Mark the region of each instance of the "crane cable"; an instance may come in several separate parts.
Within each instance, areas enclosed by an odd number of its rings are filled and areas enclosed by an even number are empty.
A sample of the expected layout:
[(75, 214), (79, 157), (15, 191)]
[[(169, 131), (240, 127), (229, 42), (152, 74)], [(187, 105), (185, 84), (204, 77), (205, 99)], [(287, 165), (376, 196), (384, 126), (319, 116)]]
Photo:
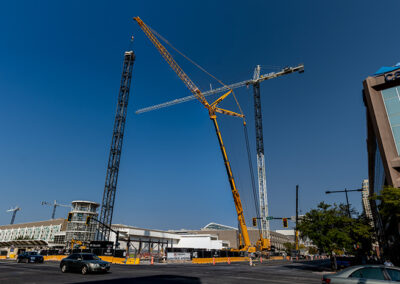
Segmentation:
[[(232, 91), (232, 94), (239, 109), (241, 115), (244, 115), (241, 107), (239, 103), (233, 90), (234, 89), (229, 88), (229, 86), (224, 83), (219, 79), (210, 73), (197, 63), (191, 59), (172, 45), (167, 39), (162, 36), (156, 31), (150, 27), (148, 26), (152, 33), (156, 35), (158, 37), (169, 46), (183, 57), (202, 71), (209, 76), (215, 80), (223, 86)], [(243, 117), (244, 122), (245, 124), (245, 120)]]
[[(256, 216), (260, 221), (260, 211), (257, 192), (256, 189), (254, 172), (253, 165), (251, 157), (251, 153), (249, 143), (248, 132), (246, 124), (244, 124), (244, 132), (245, 136), (247, 153), (249, 166), (251, 178), (252, 189), (254, 201), (254, 203), (256, 211)], [(261, 222), (257, 222), (260, 235), (262, 234), (261, 230)], [(249, 94), (249, 89), (247, 88), (248, 96)]]
[[(252, 191), (253, 193), (254, 203), (256, 211), (256, 216), (258, 220), (260, 217), (259, 206), (257, 196), (256, 188), (255, 184), (254, 171), (251, 157), (251, 153), (249, 145), (249, 141), (247, 127), (245, 123), (244, 126), (244, 134), (245, 136), (247, 153), (249, 166), (251, 178)], [(259, 231), (261, 234), (261, 223), (259, 222), (257, 222)]]

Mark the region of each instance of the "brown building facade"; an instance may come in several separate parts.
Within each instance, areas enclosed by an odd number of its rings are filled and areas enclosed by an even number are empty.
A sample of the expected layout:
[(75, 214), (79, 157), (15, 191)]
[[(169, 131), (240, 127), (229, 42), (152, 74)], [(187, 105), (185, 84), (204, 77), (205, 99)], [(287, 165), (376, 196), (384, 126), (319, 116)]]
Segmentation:
[[(363, 83), (363, 97), (366, 108), (367, 132), (368, 170), (370, 195), (380, 192), (384, 186), (389, 186), (400, 187), (400, 65), (393, 67), (382, 67), (374, 76), (370, 76), (365, 79)], [(384, 246), (387, 245), (388, 237), (384, 233), (384, 226), (378, 212), (376, 203), (372, 202), (371, 207), (380, 244)]]

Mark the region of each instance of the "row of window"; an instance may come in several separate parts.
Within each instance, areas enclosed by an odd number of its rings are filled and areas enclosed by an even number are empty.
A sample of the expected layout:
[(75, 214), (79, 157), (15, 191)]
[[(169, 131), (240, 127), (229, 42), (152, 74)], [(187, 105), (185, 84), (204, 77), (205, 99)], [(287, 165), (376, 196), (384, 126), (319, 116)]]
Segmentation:
[(48, 226), (34, 227), (22, 228), (10, 229), (0, 230), (0, 241), (6, 241), (15, 240), (21, 238), (40, 240), (51, 241), (54, 239), (54, 234), (60, 231), (62, 225), (57, 225), (53, 226)]

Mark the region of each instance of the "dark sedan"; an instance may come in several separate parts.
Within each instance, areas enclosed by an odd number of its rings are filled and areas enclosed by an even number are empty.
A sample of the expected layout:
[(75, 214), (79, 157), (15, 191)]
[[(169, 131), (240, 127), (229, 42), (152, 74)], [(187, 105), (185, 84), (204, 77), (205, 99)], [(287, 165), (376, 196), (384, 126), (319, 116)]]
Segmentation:
[(75, 253), (63, 259), (60, 264), (61, 271), (64, 273), (68, 271), (79, 271), (83, 274), (86, 274), (90, 272), (108, 272), (110, 268), (110, 263), (102, 260), (94, 254), (88, 253)]
[(42, 255), (39, 254), (35, 251), (29, 251), (18, 255), (17, 258), (17, 262), (19, 263), (23, 262), (28, 263), (43, 263), (44, 259)]

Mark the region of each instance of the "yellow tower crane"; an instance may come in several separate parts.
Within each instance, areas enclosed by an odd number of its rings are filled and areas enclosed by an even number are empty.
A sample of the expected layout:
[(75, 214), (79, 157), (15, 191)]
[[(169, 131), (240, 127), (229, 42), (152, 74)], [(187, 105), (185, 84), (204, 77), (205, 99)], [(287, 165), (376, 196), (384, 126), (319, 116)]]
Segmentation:
[[(229, 88), (229, 91), (224, 94), (211, 104), (207, 101), (205, 97), (199, 89), (177, 63), (168, 51), (160, 42), (149, 27), (138, 17), (132, 18), (138, 23), (140, 27), (170, 66), (191, 92), (203, 105), (209, 111), (209, 116), (213, 123), (220, 147), (229, 181), (234, 201), (241, 233), (241, 241), (242, 245), (240, 248), (241, 251), (256, 252), (256, 247), (251, 244), (244, 216), (243, 209), (240, 197), (233, 175), (221, 134), (217, 121), (216, 113), (219, 113), (231, 116), (239, 117), (244, 119), (243, 113), (240, 114), (235, 112), (218, 107), (218, 104), (232, 93), (232, 89)], [(264, 239), (260, 235), (260, 239), (257, 243), (257, 249), (260, 250), (270, 249), (270, 240)]]

